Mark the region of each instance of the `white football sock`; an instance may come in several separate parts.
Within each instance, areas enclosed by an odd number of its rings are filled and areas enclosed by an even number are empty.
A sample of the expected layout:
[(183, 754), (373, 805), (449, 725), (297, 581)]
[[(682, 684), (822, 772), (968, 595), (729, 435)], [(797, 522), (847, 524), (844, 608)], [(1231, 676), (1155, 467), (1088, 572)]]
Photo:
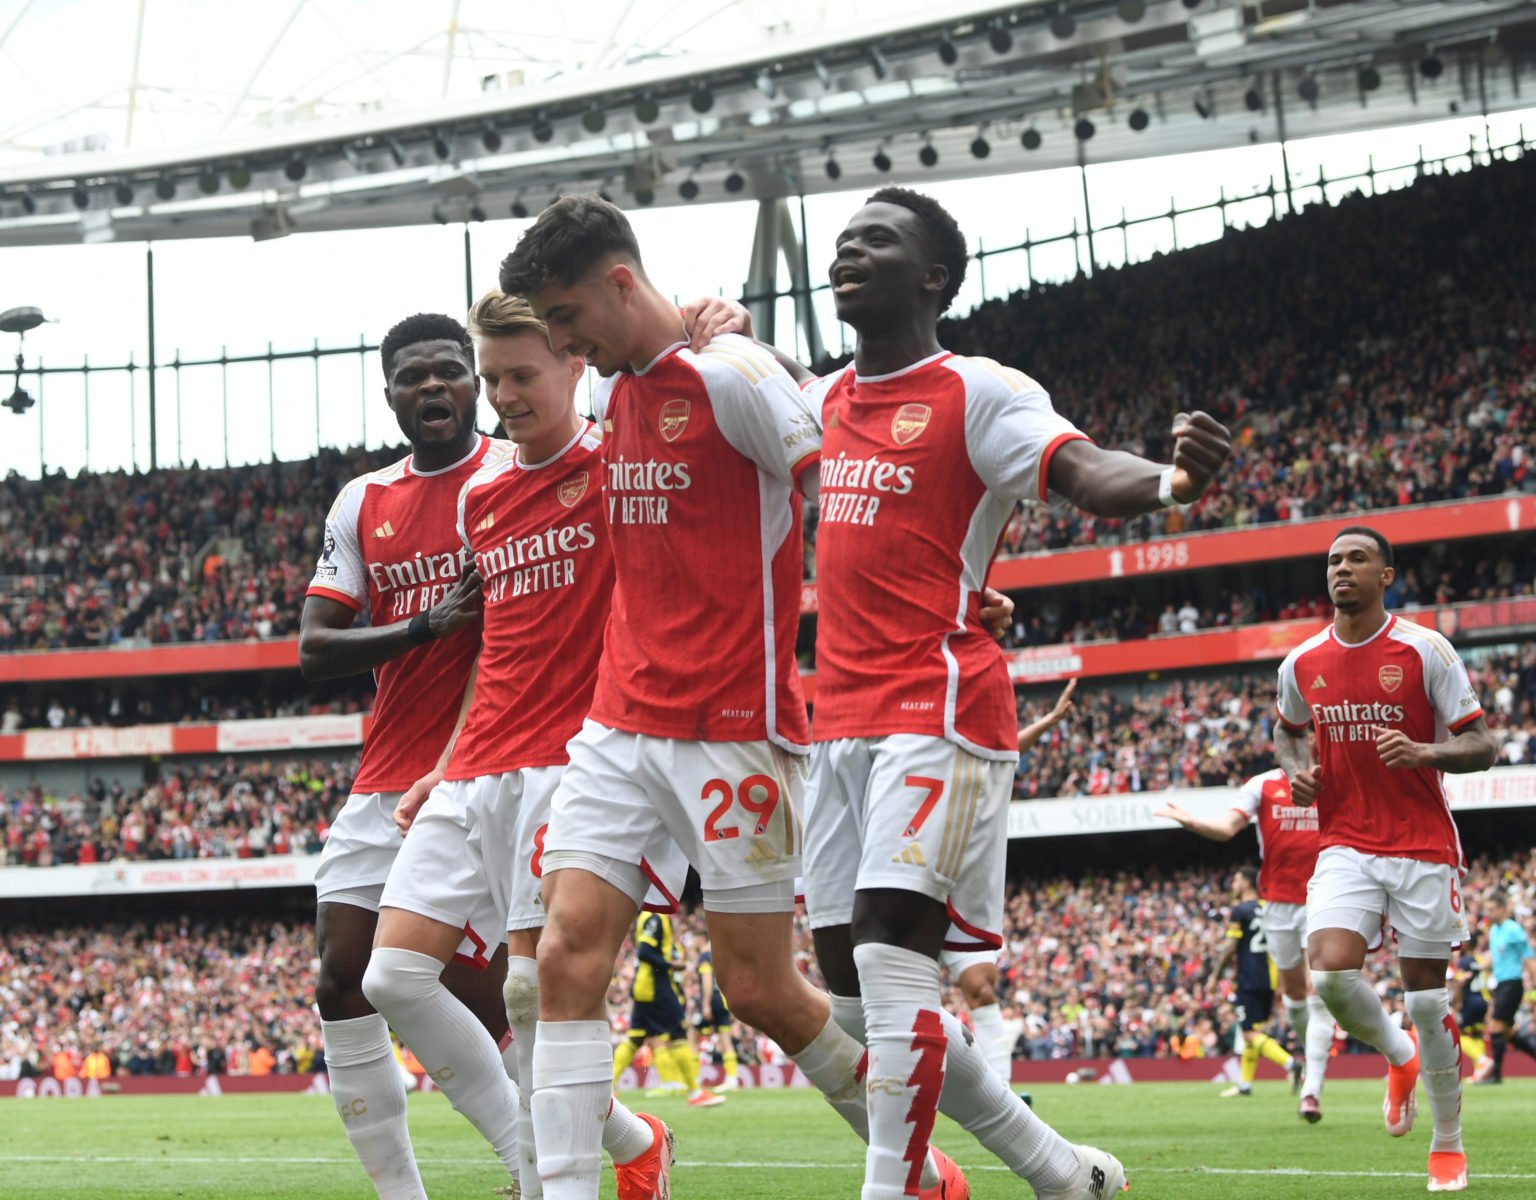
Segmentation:
[(601, 1144), (616, 1166), (629, 1163), (649, 1150), (655, 1141), (654, 1133), (651, 1126), (637, 1116), (613, 1096), (603, 1129)]
[(1334, 1039), (1334, 1019), (1321, 998), (1314, 993), (1308, 996), (1306, 1006), (1309, 1011), (1305, 1042), (1306, 1068), (1302, 1091), (1305, 1096), (1319, 1097), (1324, 1084), (1326, 1071)]
[[(867, 1097), (864, 1085), (867, 1059), (864, 1043), (866, 1030), (862, 998), (830, 995), (832, 1023), (856, 1043), (860, 1060), (856, 1067), (857, 1099), (835, 1101), (829, 1093), (828, 1100), (867, 1146), (869, 1139)], [(938, 1185), (941, 1179), (931, 1148), (925, 1159), (919, 1186), (923, 1191)], [(825, 1030), (795, 1061), (815, 1052), (812, 1048), (824, 1043)], [(811, 1077), (802, 1062), (801, 1070)]]
[(1340, 971), (1313, 971), (1313, 978), (1316, 991), (1337, 1023), (1348, 1033), (1383, 1053), (1393, 1066), (1403, 1066), (1413, 1058), (1414, 1050), (1413, 1041), (1402, 1028), (1391, 1021), (1376, 994), (1363, 980), (1359, 968)]
[(1072, 1144), (1034, 1114), (1031, 1108), (995, 1075), (958, 1020), (948, 1013), (941, 1014), (948, 1041), (945, 1081), (938, 1108), (972, 1134), (1013, 1173), (1028, 1181), (1037, 1191), (1068, 1187), (1078, 1176), (1078, 1160)]
[(539, 1021), (533, 1057), (533, 1084), (532, 1117), (537, 1147), (537, 1159), (546, 1200), (596, 1200), (601, 1166), (601, 1141), (612, 1098), (613, 1053), (606, 1021)]
[(537, 1167), (531, 1105), (533, 1092), (533, 1063), (538, 1011), (538, 980), (536, 959), (509, 955), (503, 996), (512, 1038), (511, 1050), (516, 1062), (516, 1077), (521, 1084), (516, 1126), (518, 1139), (522, 1196), (527, 1200), (538, 1200), (544, 1194)]
[(1451, 1017), (1448, 989), (1440, 988), (1405, 992), (1405, 1006), (1418, 1034), (1421, 1078), (1429, 1101), (1434, 1123), (1431, 1151), (1462, 1151), (1460, 1066), (1461, 1058), (1459, 1031)]
[(406, 1093), (394, 1054), (386, 1018), (376, 1013), (365, 1017), (336, 1021), (322, 1021), (323, 1042), (332, 1098), (342, 1118), (348, 1139), (374, 1185), (380, 1200), (425, 1200), (426, 1195), (414, 1157), (407, 1125)]
[(988, 1064), (1005, 1084), (1011, 1084), (1012, 1049), (1003, 1021), (1000, 1004), (994, 1003), (970, 1009), (970, 1013), (977, 1044)]
[(810, 1082), (821, 1091), (829, 1104), (867, 1145), (869, 1138), (867, 1103), (864, 1082), (864, 1047), (846, 1033), (834, 1015), (819, 1034), (801, 1051), (790, 1057)]
[(444, 964), (431, 956), (396, 947), (375, 947), (362, 983), (365, 996), (399, 1033), (454, 1108), (469, 1120), (488, 1142), (514, 1178), (520, 1169), (516, 1134), (517, 1090), (507, 1075), (496, 1043), (473, 1013), (440, 982)]
[(1304, 1044), (1309, 1024), (1309, 1010), (1305, 999), (1298, 1001), (1285, 996), (1284, 1005), (1288, 1023), (1294, 1033), (1298, 1044)]
[(917, 953), (881, 943), (867, 943), (855, 947), (868, 1039), (868, 1099), (870, 1138), (862, 1200), (897, 1200), (916, 1192), (938, 1108), (943, 1086), (947, 1040), (940, 1018), (940, 975), (937, 961)]

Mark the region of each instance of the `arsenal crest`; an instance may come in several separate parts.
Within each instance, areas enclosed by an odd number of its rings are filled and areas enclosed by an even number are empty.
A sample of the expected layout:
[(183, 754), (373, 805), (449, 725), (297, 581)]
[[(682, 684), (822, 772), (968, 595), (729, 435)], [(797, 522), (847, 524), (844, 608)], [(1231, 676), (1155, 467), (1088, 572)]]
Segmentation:
[(898, 445), (907, 445), (923, 433), (931, 417), (931, 407), (915, 403), (901, 405), (893, 417), (891, 427), (892, 437)]
[(1404, 673), (1402, 667), (1396, 664), (1390, 664), (1379, 667), (1378, 678), (1379, 682), (1383, 689), (1390, 693), (1396, 690), (1403, 683)]
[(664, 440), (670, 443), (675, 441), (684, 431), (688, 423), (690, 412), (690, 402), (685, 399), (677, 398), (666, 401), (661, 407), (658, 421), (659, 431)]
[(587, 490), (589, 478), (587, 471), (582, 471), (559, 483), (557, 490), (557, 497), (560, 503), (567, 508), (571, 508), (580, 500)]

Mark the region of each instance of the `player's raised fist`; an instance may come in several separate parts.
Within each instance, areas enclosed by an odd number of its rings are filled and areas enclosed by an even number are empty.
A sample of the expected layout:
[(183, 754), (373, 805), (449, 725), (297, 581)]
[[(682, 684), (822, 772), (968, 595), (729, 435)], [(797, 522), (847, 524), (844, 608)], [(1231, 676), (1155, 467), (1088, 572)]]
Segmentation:
[(994, 640), (1001, 640), (1006, 634), (1011, 626), (1015, 607), (1013, 601), (1005, 594), (987, 585), (983, 591), (978, 615), (983, 625)]
[(430, 609), (428, 615), (429, 626), (434, 638), (447, 637), (465, 627), (479, 622), (482, 618), (484, 601), (482, 587), (482, 580), (477, 567), (471, 567), (444, 599)]
[(1290, 776), (1291, 796), (1294, 803), (1302, 807), (1310, 807), (1315, 804), (1321, 789), (1321, 775), (1320, 768), (1314, 766)]
[(1181, 503), (1191, 503), (1199, 499), (1231, 454), (1231, 438), (1228, 429), (1207, 413), (1198, 411), (1193, 413), (1177, 413), (1171, 430), (1174, 440), (1172, 489), (1174, 498)]
[(1376, 748), (1383, 764), (1389, 768), (1402, 769), (1413, 769), (1429, 765), (1429, 757), (1425, 748), (1407, 737), (1402, 731), (1379, 726), (1373, 728), (1376, 738)]

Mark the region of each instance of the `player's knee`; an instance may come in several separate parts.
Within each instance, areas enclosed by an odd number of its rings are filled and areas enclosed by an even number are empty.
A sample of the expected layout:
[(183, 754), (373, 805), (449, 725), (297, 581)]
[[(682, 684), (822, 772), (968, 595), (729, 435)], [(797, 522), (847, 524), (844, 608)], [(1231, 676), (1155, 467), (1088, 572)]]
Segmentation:
[[(402, 1006), (420, 998), (423, 993), (440, 984), (440, 966), (435, 973), (428, 967), (424, 969), (413, 962), (409, 963), (395, 961), (388, 952), (377, 952), (372, 956), (362, 979), (362, 991), (371, 1005), (387, 1017), (399, 1011)], [(427, 957), (413, 954), (412, 959)]]
[(514, 1024), (532, 1022), (537, 1018), (539, 998), (539, 983), (537, 977), (510, 970), (503, 987), (503, 1001), (508, 1019)]
[(322, 1020), (332, 1021), (349, 1019), (367, 1014), (371, 1007), (363, 992), (362, 983), (364, 969), (360, 963), (354, 970), (351, 964), (344, 961), (339, 962), (329, 956), (323, 956), (315, 987), (316, 1004)]
[(973, 1010), (977, 1008), (993, 1006), (998, 1003), (996, 991), (990, 983), (982, 983), (971, 986), (966, 992), (966, 1001), (967, 1007)]
[(611, 954), (606, 961), (599, 950), (561, 923), (551, 921), (538, 946), (538, 994), (544, 1004), (554, 997), (564, 997), (579, 1000), (604, 991), (612, 972)]
[(1315, 970), (1312, 974), (1313, 983), (1316, 993), (1330, 1011), (1338, 1013), (1361, 976), (1357, 968), (1347, 970)]

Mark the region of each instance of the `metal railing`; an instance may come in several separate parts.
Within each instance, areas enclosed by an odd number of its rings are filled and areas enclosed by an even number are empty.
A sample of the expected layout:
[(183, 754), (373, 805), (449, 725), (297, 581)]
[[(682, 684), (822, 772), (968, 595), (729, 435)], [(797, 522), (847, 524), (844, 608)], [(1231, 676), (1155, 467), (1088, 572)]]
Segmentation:
[[(220, 368), (217, 396), (222, 414), (222, 463), (202, 462), (203, 467), (230, 465), (229, 400), (231, 367), (265, 363), (267, 380), (267, 461), (278, 461), (275, 371), (278, 362), (309, 360), (313, 363), (315, 448), (326, 446), (321, 429), (321, 359), (352, 355), (358, 360), (360, 435), (346, 444), (366, 443), (368, 431), (368, 358), (379, 346), (360, 336), (356, 344), (291, 350), (275, 350), (269, 341), (264, 352), (232, 354), (223, 346), (217, 356), (183, 358), (179, 348), (168, 361), (156, 362), (152, 339), (148, 363), (139, 363), (131, 354), (125, 363), (104, 366), (91, 364), (87, 356), (79, 365), (48, 365), (40, 358), (20, 370), (38, 403), (39, 473), (46, 471), (45, 438), (47, 380), (64, 376), (79, 376), (84, 410), (84, 463), (91, 466), (91, 378), (104, 374), (127, 373), (130, 409), (129, 460), (137, 470), (143, 461), (139, 441), (141, 391), (149, 391), (147, 466), (154, 468), (163, 458), (158, 431), (162, 408), (169, 400), (175, 429), (173, 462), (184, 465), (184, 371), (196, 368)], [(1373, 196), (1379, 193), (1378, 179), (1413, 171), (1415, 179), (1431, 173), (1465, 170), (1524, 155), (1533, 146), (1522, 124), (1517, 138), (1494, 146), (1489, 138), (1470, 137), (1465, 151), (1427, 158), (1421, 145), (1417, 159), (1391, 167), (1378, 166), (1371, 156), (1364, 170), (1329, 176), (1320, 166), (1315, 177), (1285, 175), (1245, 196), (1228, 194), (1223, 186), (1213, 201), (1182, 206), (1172, 197), (1166, 211), (1131, 218), (1123, 208), (1117, 220), (1094, 225), (1085, 178), (1083, 222), (1074, 219), (1070, 230), (1047, 237), (1026, 236), (1018, 242), (992, 248), (980, 244), (974, 254), (981, 301), (993, 298), (987, 283), (987, 264), (1004, 256), (1023, 256), (1023, 288), (1047, 281), (1036, 277), (1034, 255), (1044, 248), (1071, 243), (1075, 271), (1089, 274), (1098, 269), (1093, 239), (1119, 234), (1124, 263), (1132, 262), (1131, 232), (1167, 221), (1173, 249), (1179, 249), (1178, 219), (1218, 212), (1223, 232), (1248, 226), (1233, 224), (1231, 209), (1267, 200), (1270, 220), (1278, 220), (1328, 198), (1330, 191), (1351, 184)], [(831, 286), (824, 282), (811, 287), (741, 295), (741, 301), (803, 299), (828, 293)], [(170, 372), (170, 388), (156, 387), (156, 372)], [(153, 289), (153, 250), (149, 250), (151, 312)], [(1002, 295), (1018, 290), (1014, 283)]]

